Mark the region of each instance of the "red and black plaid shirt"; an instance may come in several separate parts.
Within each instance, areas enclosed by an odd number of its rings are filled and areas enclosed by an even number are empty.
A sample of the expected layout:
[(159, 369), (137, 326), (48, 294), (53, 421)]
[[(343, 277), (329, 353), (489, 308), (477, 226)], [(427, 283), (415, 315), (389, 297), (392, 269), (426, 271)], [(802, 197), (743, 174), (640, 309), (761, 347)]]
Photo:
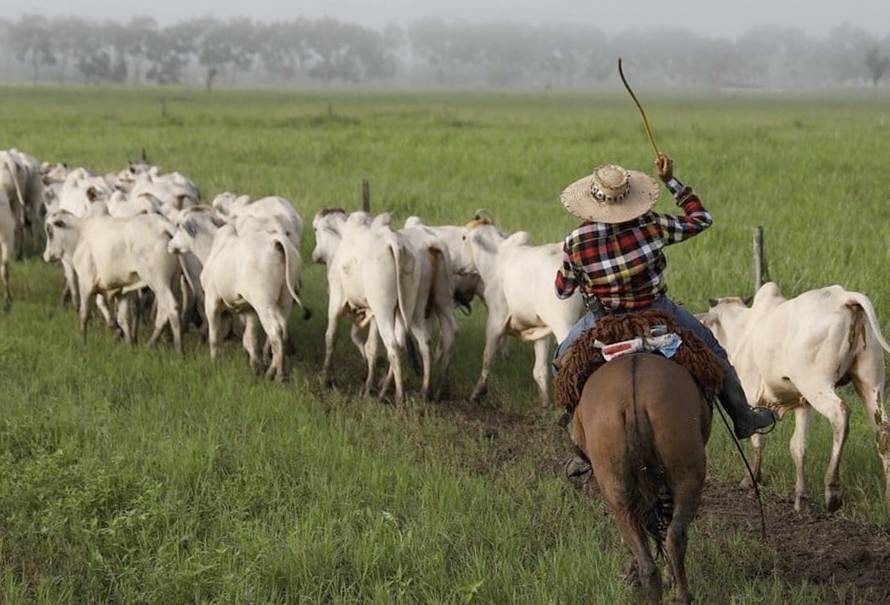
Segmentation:
[(662, 251), (665, 246), (681, 242), (701, 232), (712, 224), (713, 218), (687, 186), (676, 197), (686, 216), (675, 216), (649, 212), (634, 220), (617, 224), (585, 222), (565, 238), (563, 266), (558, 271), (555, 283), (557, 294), (562, 299), (569, 298), (579, 285), (584, 299), (596, 299), (607, 310), (644, 308), (652, 304), (667, 288), (664, 278), (666, 259)]

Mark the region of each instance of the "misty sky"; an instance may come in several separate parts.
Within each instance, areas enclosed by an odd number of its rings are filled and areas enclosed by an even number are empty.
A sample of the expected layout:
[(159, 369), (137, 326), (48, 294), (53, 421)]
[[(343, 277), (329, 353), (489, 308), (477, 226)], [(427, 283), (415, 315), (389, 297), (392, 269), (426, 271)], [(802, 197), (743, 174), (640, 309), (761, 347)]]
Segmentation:
[(705, 35), (734, 36), (756, 26), (771, 25), (800, 27), (813, 34), (823, 34), (840, 24), (860, 26), (879, 34), (890, 33), (890, 0), (544, 0), (249, 0), (152, 0), (144, 2), (128, 0), (42, 0), (36, 3), (0, 0), (1, 14), (8, 18), (34, 12), (46, 15), (75, 15), (87, 18), (106, 18), (124, 20), (137, 14), (152, 15), (162, 24), (188, 17), (215, 16), (219, 17), (248, 16), (267, 21), (291, 19), (298, 16), (315, 17), (327, 16), (380, 28), (387, 23), (403, 24), (425, 17), (467, 20), (507, 19), (526, 22), (589, 22), (606, 32), (616, 33), (634, 27), (646, 28), (661, 25), (691, 27)]

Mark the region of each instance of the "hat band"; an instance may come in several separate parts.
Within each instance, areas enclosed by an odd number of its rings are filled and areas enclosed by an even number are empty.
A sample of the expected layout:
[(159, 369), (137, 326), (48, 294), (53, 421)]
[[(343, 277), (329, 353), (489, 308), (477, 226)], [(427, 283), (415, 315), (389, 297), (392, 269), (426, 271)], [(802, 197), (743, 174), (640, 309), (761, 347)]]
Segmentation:
[(612, 195), (608, 194), (597, 186), (595, 180), (591, 185), (591, 195), (599, 201), (609, 204), (619, 202), (626, 198), (630, 192), (630, 184), (626, 183), (621, 193), (617, 195)]

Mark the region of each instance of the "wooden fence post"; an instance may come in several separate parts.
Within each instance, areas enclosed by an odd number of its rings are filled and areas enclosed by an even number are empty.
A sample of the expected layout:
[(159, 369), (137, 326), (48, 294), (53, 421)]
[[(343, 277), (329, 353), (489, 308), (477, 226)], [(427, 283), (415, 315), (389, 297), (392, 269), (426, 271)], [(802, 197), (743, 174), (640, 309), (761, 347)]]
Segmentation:
[(767, 269), (766, 260), (764, 252), (763, 226), (757, 226), (753, 228), (753, 275), (755, 294), (767, 279)]
[(370, 213), (370, 187), (368, 179), (363, 179), (361, 184), (362, 200), (362, 211)]

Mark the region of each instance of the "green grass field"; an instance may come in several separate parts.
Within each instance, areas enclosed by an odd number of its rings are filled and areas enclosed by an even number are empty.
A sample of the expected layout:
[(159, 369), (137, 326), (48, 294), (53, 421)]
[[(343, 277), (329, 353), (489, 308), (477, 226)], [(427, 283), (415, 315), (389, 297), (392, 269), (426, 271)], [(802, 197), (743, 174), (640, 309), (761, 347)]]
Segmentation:
[[(569, 486), (559, 469), (570, 449), (553, 412), (536, 409), (530, 347), (515, 343), (495, 367), (489, 397), (480, 414), (465, 404), (408, 402), (403, 408), (357, 398), (364, 368), (343, 329), (337, 353), (337, 390), (319, 384), (326, 296), (323, 267), (307, 266), (305, 297), (317, 313), (310, 322), (291, 321), (296, 348), (290, 383), (282, 387), (255, 380), (237, 343), (228, 343), (223, 360), (212, 366), (205, 346), (192, 331), (181, 359), (169, 347), (127, 349), (94, 320), (89, 343), (81, 343), (73, 311), (58, 306), (62, 271), (34, 257), (12, 265), (15, 305), (0, 320), (0, 596), (3, 603), (633, 603), (633, 595), (618, 578), (624, 556), (604, 504)], [(290, 197), (308, 224), (316, 210), (329, 206), (358, 207), (360, 179), (370, 179), (374, 211), (391, 211), (397, 222), (414, 213), (431, 223), (464, 223), (477, 208), (487, 208), (505, 230), (527, 229), (535, 242), (558, 241), (574, 224), (557, 202), (562, 187), (605, 161), (651, 170), (652, 159), (632, 105), (623, 97), (236, 92), (207, 95), (184, 91), (0, 89), (0, 145), (103, 172), (119, 169), (144, 146), (153, 162), (191, 176), (209, 199), (223, 190)], [(695, 186), (717, 222), (706, 234), (669, 251), (671, 295), (700, 311), (711, 296), (749, 294), (751, 225), (765, 226), (770, 273), (787, 294), (836, 283), (867, 293), (890, 328), (888, 181), (890, 146), (887, 99), (696, 99), (646, 97), (660, 145), (675, 159), (677, 176)], [(775, 572), (781, 554), (751, 534), (723, 528), (719, 518), (705, 516), (692, 530), (689, 563), (692, 588), (701, 603), (761, 603), (868, 602), (867, 595), (842, 585), (790, 580)], [(838, 516), (859, 523), (884, 523), (881, 473), (863, 406), (848, 392), (854, 414), (841, 472), (846, 504)], [(457, 399), (468, 395), (479, 367), (485, 309), (478, 305), (473, 316), (461, 319), (452, 390)], [(772, 499), (792, 493), (794, 470), (786, 447), (794, 420), (787, 419), (767, 446), (764, 492)], [(827, 421), (816, 419), (807, 463), (814, 506), (819, 509), (830, 440)], [(713, 479), (737, 481), (743, 468), (717, 424), (708, 458)], [(302, 252), (307, 264), (314, 242), (309, 228)]]

